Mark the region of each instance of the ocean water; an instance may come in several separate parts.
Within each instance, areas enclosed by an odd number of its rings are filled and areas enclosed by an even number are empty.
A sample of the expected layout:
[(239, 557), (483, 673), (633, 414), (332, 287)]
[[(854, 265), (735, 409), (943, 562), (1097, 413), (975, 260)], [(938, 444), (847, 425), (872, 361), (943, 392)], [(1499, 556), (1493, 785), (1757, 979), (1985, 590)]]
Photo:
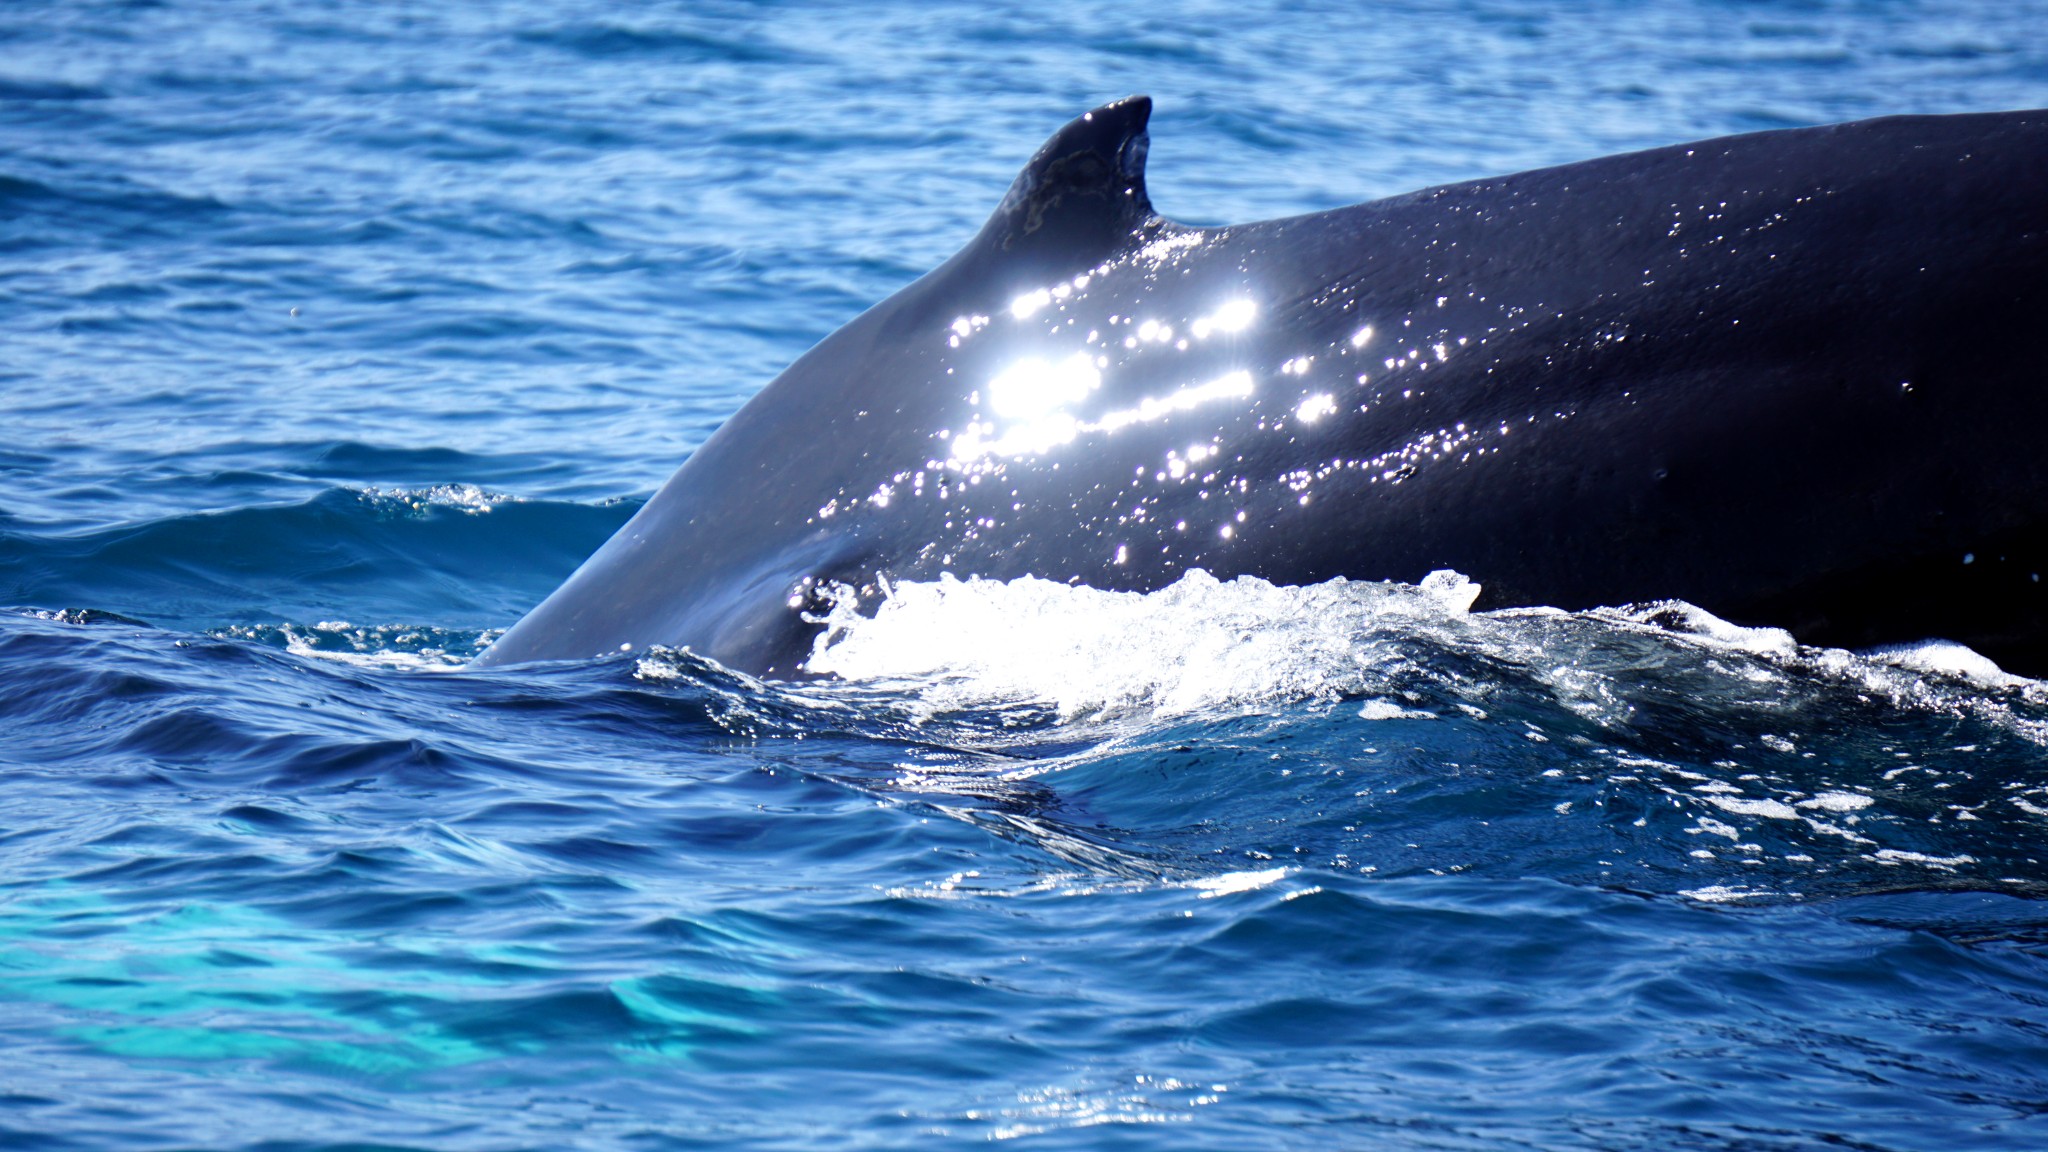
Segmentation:
[(2048, 691), (1939, 644), (1871, 655), (1809, 648), (1675, 604), (1471, 614), (1467, 577), (1298, 589), (1193, 576), (1143, 598), (1035, 582), (906, 584), (872, 619), (836, 618), (811, 683), (760, 683), (679, 652), (481, 674), (461, 664), (566, 576), (737, 406), (815, 340), (952, 254), (1043, 137), (1086, 107), (1136, 91), (1156, 97), (1149, 186), (1161, 211), (1194, 224), (1270, 218), (1483, 175), (1718, 134), (1880, 115), (2048, 106), (2048, 5), (2034, 1), (1193, 3), (1146, 13), (1075, 3), (73, 3), (0, 6), (0, 1146), (36, 1149), (595, 1149), (948, 1147), (996, 1139), (1031, 1148), (2030, 1149), (2048, 1143)]

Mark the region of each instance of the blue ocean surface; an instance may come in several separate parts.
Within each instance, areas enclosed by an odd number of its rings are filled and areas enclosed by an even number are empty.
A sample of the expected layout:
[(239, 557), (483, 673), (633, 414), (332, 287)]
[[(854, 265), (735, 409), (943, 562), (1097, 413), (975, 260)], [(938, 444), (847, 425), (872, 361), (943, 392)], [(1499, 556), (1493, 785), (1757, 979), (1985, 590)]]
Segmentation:
[(902, 585), (873, 618), (835, 618), (813, 682), (761, 683), (680, 651), (482, 673), (462, 667), (610, 535), (718, 424), (811, 343), (946, 258), (975, 231), (1038, 142), (1076, 113), (1134, 91), (1155, 97), (1149, 187), (1162, 213), (1203, 225), (1314, 211), (1445, 182), (1715, 135), (1884, 115), (2048, 106), (2048, 5), (2035, 0), (1200, 2), (1140, 9), (1075, 3), (75, 2), (0, 8), (0, 1146), (25, 1149), (426, 1150), (950, 1147), (991, 1140), (1044, 1149), (2020, 1150), (2048, 1147), (2048, 693), (1940, 644), (1867, 654), (1807, 648), (1679, 604), (1473, 614), (1465, 579), (1288, 588), (1195, 575), (1148, 597), (1028, 581)]

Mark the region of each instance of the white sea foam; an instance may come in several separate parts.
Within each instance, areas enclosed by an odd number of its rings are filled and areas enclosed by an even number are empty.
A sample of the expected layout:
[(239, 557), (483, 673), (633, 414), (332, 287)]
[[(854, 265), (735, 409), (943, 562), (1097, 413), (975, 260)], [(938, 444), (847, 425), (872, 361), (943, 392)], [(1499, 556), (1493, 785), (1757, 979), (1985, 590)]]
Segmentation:
[(1937, 639), (1908, 644), (1888, 645), (1864, 650), (1863, 655), (1877, 661), (1918, 672), (1949, 676), (1981, 687), (2006, 688), (2028, 684), (2032, 681), (2006, 673), (1996, 663), (1964, 645), (1950, 641)]
[(1028, 577), (1006, 582), (953, 579), (896, 585), (872, 618), (862, 616), (844, 599), (833, 612), (808, 664), (809, 670), (861, 681), (911, 685), (935, 712), (1032, 700), (1051, 703), (1066, 717), (1146, 710), (1165, 715), (1279, 699), (1335, 698), (1374, 687), (1372, 638), (1397, 628), (1401, 634), (1453, 626), (1465, 617), (1480, 588), (1457, 573), (1437, 572), (1417, 586), (1336, 581), (1308, 587), (1281, 587), (1249, 576), (1223, 582), (1199, 570), (1152, 594), (1107, 592)]
[(1681, 890), (1680, 895), (1705, 903), (1734, 903), (1746, 900), (1795, 898), (1800, 894), (1795, 892), (1780, 893), (1741, 886), (1710, 885), (1698, 888)]
[(1646, 624), (1710, 647), (1768, 657), (1789, 657), (1799, 652), (1799, 645), (1790, 632), (1778, 628), (1741, 626), (1728, 622), (1697, 606), (1680, 601), (1662, 601), (1624, 609), (1598, 609), (1592, 615), (1620, 622)]
[[(962, 716), (1082, 723), (1267, 713), (1291, 705), (1348, 702), (1328, 714), (1368, 725), (1442, 724), (1462, 713), (1481, 723), (1502, 713), (1504, 682), (1544, 691), (1589, 726), (1576, 733), (1543, 732), (1528, 721), (1506, 721), (1531, 742), (1571, 741), (1614, 766), (1607, 783), (1627, 794), (1655, 793), (1682, 813), (1695, 866), (1724, 869), (1856, 854), (1881, 864), (1957, 870), (1973, 863), (1959, 851), (1925, 855), (1886, 843), (1924, 820), (1893, 778), (1923, 765), (1816, 760), (1822, 735), (1801, 728), (1816, 699), (1846, 692), (1863, 701), (1971, 718), (2036, 744), (2048, 744), (2048, 727), (2027, 717), (2045, 686), (1960, 683), (1955, 670), (1972, 666), (1953, 645), (1914, 646), (1941, 659), (1915, 668), (1893, 659), (1800, 646), (1785, 631), (1735, 626), (1691, 605), (1673, 602), (1579, 613), (1539, 608), (1472, 614), (1479, 586), (1453, 571), (1436, 573), (1418, 585), (1334, 581), (1307, 587), (1278, 586), (1249, 576), (1224, 582), (1198, 570), (1151, 594), (1118, 593), (1030, 578), (1005, 582), (953, 579), (895, 584), (869, 616), (841, 589), (807, 667), (842, 679), (839, 685), (804, 688), (824, 701), (879, 692), (915, 724)], [(1755, 713), (1766, 731), (1684, 764), (1642, 754), (1633, 747), (1644, 703), (1674, 692)], [(1707, 902), (1792, 898), (1797, 893), (1722, 882), (1686, 892)], [(2048, 798), (2030, 793), (2005, 797), (2026, 814), (2048, 814)], [(1558, 814), (1596, 813), (1599, 806), (1551, 799)], [(1037, 776), (1067, 761), (1036, 759), (1022, 773)], [(1979, 819), (1977, 807), (1951, 805), (1957, 822)], [(1542, 775), (1563, 778), (1572, 770), (1553, 767)]]
[[(1574, 712), (1601, 727), (1630, 722), (1632, 686), (1646, 670), (1640, 649), (1615, 642), (1616, 634), (1646, 634), (1709, 654), (1705, 667), (1742, 692), (1793, 702), (1804, 684), (1843, 680), (1907, 708), (1974, 714), (2036, 743), (2048, 744), (2048, 727), (2013, 715), (2006, 705), (1973, 689), (1992, 687), (2048, 696), (2048, 685), (2007, 676), (1966, 647), (1934, 641), (1866, 655), (1801, 646), (1785, 630), (1736, 626), (1690, 604), (1673, 601), (1575, 614), (1542, 608), (1471, 614), (1480, 586), (1456, 572), (1436, 572), (1418, 585), (1334, 580), (1313, 586), (1278, 586), (1250, 576), (1223, 582), (1197, 569), (1170, 586), (1148, 594), (1111, 592), (1028, 577), (1005, 582), (954, 578), (895, 584), (871, 616), (858, 611), (849, 592), (840, 596), (806, 666), (810, 671), (903, 692), (929, 714), (1030, 703), (1054, 708), (1067, 719), (1145, 712), (1165, 716), (1307, 699), (1363, 698), (1358, 715), (1367, 720), (1420, 719), (1430, 715), (1387, 689), (1401, 642), (1417, 640), (1521, 666)], [(1796, 741), (1773, 734), (1762, 743), (1781, 756), (1801, 756)]]
[(361, 491), (359, 498), (374, 505), (386, 506), (397, 504), (413, 512), (424, 512), (433, 507), (451, 508), (471, 515), (487, 514), (502, 504), (520, 502), (523, 498), (507, 494), (491, 492), (469, 484), (444, 484), (419, 489), (370, 487)]
[(1886, 864), (1896, 864), (1909, 863), (1944, 871), (1954, 871), (1957, 867), (1977, 862), (1974, 857), (1964, 854), (1942, 857), (1911, 851), (1884, 848), (1871, 854), (1871, 858)]
[(1707, 795), (1705, 799), (1721, 810), (1739, 815), (1759, 816), (1764, 818), (1790, 820), (1798, 818), (1798, 813), (1793, 807), (1779, 800), (1764, 798), (1734, 797), (1719, 795)]
[(416, 671), (449, 671), (464, 665), (501, 633), (497, 630), (466, 632), (405, 625), (358, 626), (346, 621), (323, 621), (310, 625), (236, 625), (217, 630), (216, 635), (280, 646), (293, 655), (358, 666)]
[(1873, 802), (1871, 797), (1859, 794), (1834, 791), (1827, 791), (1798, 802), (1797, 807), (1805, 809), (1817, 809), (1840, 812), (1853, 812), (1869, 807)]

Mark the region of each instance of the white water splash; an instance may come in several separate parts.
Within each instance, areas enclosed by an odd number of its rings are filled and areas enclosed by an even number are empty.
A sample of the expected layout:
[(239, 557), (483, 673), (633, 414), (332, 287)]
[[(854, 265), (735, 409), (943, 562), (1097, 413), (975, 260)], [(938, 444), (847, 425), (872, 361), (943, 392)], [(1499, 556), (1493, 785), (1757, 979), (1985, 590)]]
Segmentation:
[(847, 598), (840, 599), (806, 667), (852, 680), (906, 684), (936, 712), (1028, 701), (1050, 702), (1067, 718), (1145, 710), (1165, 715), (1279, 699), (1334, 697), (1364, 691), (1373, 681), (1362, 671), (1375, 660), (1366, 640), (1393, 627), (1404, 633), (1452, 626), (1465, 617), (1480, 588), (1455, 572), (1434, 573), (1419, 586), (1334, 581), (1307, 587), (1281, 587), (1250, 576), (1223, 582), (1198, 569), (1152, 594), (1108, 592), (1027, 577), (1007, 582), (954, 579), (897, 585), (872, 618), (860, 616)]
[(423, 513), (432, 508), (449, 508), (471, 515), (487, 514), (502, 504), (522, 502), (524, 498), (507, 494), (491, 492), (469, 484), (456, 483), (416, 489), (368, 487), (358, 494), (364, 502), (382, 508), (399, 507), (415, 513)]
[(210, 634), (281, 647), (293, 655), (363, 667), (414, 671), (451, 671), (462, 667), (501, 633), (501, 629), (472, 632), (408, 625), (355, 625), (345, 621), (323, 621), (312, 624), (234, 625), (215, 630)]
[[(1148, 594), (1111, 592), (1028, 577), (1007, 581), (952, 578), (895, 584), (871, 617), (862, 615), (850, 592), (841, 589), (806, 668), (914, 698), (925, 715), (1026, 704), (1052, 707), (1066, 720), (1147, 713), (1163, 717), (1300, 700), (1361, 698), (1361, 720), (1409, 720), (1429, 716), (1387, 689), (1403, 642), (1419, 641), (1521, 666), (1579, 715), (1604, 726), (1629, 722), (1635, 683), (1663, 660), (1622, 642), (1630, 635), (1655, 637), (1660, 645), (1704, 650), (1707, 668), (1739, 694), (1791, 701), (1819, 682), (1848, 682), (1906, 708), (1975, 715), (2047, 745), (2048, 727), (2018, 717), (1986, 688), (2048, 697), (2048, 685), (2011, 676), (1960, 644), (1929, 642), (1862, 654), (1801, 646), (1783, 629), (1740, 627), (1676, 600), (1573, 614), (1545, 608), (1470, 613), (1481, 586), (1454, 571), (1435, 572), (1417, 585), (1334, 580), (1311, 586), (1279, 586), (1251, 576), (1222, 581), (1196, 569), (1172, 585)], [(1793, 743), (1772, 734), (1763, 743), (1792, 755)]]
[(2033, 682), (2005, 672), (1992, 661), (1964, 645), (1944, 640), (1926, 640), (1915, 643), (1882, 646), (1865, 650), (1863, 655), (1873, 660), (1914, 671), (1952, 677), (1980, 687), (1993, 689), (2019, 687)]

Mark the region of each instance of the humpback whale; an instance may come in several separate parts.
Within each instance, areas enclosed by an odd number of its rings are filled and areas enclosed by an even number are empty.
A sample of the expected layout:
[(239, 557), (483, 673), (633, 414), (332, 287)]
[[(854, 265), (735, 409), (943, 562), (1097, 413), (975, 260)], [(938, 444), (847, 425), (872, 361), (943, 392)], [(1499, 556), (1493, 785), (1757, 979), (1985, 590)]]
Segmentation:
[(875, 601), (891, 580), (1033, 576), (1115, 590), (1152, 591), (1194, 568), (1297, 585), (1339, 578), (1410, 581), (1450, 568), (1481, 582), (1480, 607), (1588, 607), (1680, 598), (1737, 622), (1784, 627), (1806, 642), (1855, 647), (1939, 637), (1964, 643), (2015, 671), (2048, 670), (2048, 111), (1916, 116), (1734, 136), (1446, 186), (1311, 215), (1208, 229), (1157, 216), (1145, 191), (1148, 98), (1097, 107), (1060, 130), (1030, 159), (986, 224), (956, 256), (819, 342), (731, 417), (599, 552), (477, 659), (480, 665), (588, 657), (652, 645), (682, 646), (748, 673), (801, 676), (827, 588)]

